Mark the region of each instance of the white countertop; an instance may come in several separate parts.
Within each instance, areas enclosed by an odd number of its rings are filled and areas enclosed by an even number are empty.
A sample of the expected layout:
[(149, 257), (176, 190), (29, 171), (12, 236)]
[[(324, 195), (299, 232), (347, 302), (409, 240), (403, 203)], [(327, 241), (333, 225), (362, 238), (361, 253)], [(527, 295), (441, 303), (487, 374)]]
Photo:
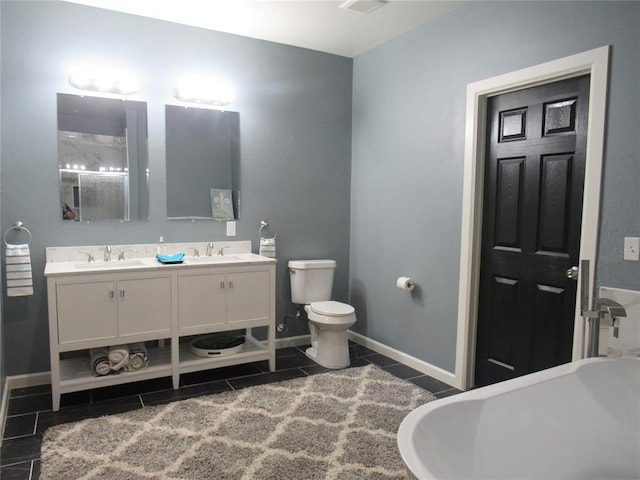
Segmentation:
[[(277, 263), (276, 259), (251, 253), (251, 243), (247, 241), (238, 242), (216, 242), (216, 245), (225, 247), (224, 255), (217, 254), (196, 256), (185, 256), (181, 263), (164, 264), (158, 261), (153, 253), (154, 245), (122, 245), (112, 247), (111, 261), (101, 260), (104, 247), (98, 246), (72, 247), (59, 247), (47, 248), (47, 261), (44, 272), (45, 276), (105, 273), (158, 270), (167, 269), (179, 269), (219, 266), (236, 266), (266, 264)], [(207, 244), (168, 244), (170, 252), (194, 252), (194, 248), (204, 252)], [(128, 252), (125, 260), (117, 260), (119, 251)], [(89, 252), (95, 260), (90, 262), (87, 260)]]
[(85, 274), (126, 271), (143, 271), (182, 268), (193, 268), (217, 266), (238, 266), (277, 263), (276, 259), (250, 253), (232, 254), (220, 256), (200, 257), (185, 257), (183, 262), (179, 263), (164, 264), (153, 258), (138, 258), (121, 261), (116, 260), (108, 261), (97, 261), (93, 262), (81, 261), (57, 262), (48, 262), (45, 267), (44, 276), (75, 274)]

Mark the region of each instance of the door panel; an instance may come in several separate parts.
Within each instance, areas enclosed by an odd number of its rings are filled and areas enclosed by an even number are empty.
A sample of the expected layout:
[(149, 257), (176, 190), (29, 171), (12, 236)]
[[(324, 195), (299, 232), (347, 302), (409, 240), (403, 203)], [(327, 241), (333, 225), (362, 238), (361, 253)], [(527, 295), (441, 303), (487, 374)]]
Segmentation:
[(118, 331), (120, 337), (131, 336), (141, 334), (166, 332), (168, 337), (171, 329), (171, 282), (170, 277), (143, 278), (118, 280)]
[(72, 343), (81, 341), (117, 338), (117, 315), (115, 295), (116, 286), (114, 281), (93, 281), (89, 282), (59, 283), (56, 288), (57, 311), (58, 321), (58, 340), (60, 344)]
[(255, 270), (257, 271), (237, 272), (230, 272), (227, 277), (229, 286), (227, 295), (228, 315), (228, 323), (242, 321), (252, 321), (268, 319), (270, 310), (269, 285), (270, 274), (268, 270)]
[(181, 331), (191, 328), (205, 327), (215, 325), (223, 325), (226, 321), (226, 273), (209, 273), (181, 274), (178, 279), (178, 321)]
[(566, 278), (565, 271), (578, 263), (586, 143), (589, 77), (580, 77), (489, 98), (487, 108), (487, 144), (484, 195), (475, 382), (478, 387), (570, 361), (571, 355), (576, 282)]

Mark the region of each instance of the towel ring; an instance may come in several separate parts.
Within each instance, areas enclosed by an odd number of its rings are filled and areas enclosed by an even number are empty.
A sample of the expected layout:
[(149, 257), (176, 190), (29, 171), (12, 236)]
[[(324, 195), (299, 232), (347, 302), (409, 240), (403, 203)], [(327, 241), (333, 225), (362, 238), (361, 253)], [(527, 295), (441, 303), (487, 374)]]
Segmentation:
[[(262, 237), (262, 230), (270, 225), (268, 224), (270, 223), (263, 221), (262, 220), (260, 225), (259, 232), (259, 239), (262, 239), (266, 237)], [(273, 230), (274, 231), (274, 235), (271, 239), (275, 240), (277, 236), (277, 232), (274, 228)]]
[(5, 245), (7, 246), (9, 245), (7, 241), (7, 235), (10, 231), (15, 230), (20, 231), (24, 231), (28, 234), (28, 239), (27, 244), (31, 244), (32, 237), (31, 232), (25, 227), (24, 226), (22, 222), (18, 221), (8, 229), (5, 232), (3, 238)]

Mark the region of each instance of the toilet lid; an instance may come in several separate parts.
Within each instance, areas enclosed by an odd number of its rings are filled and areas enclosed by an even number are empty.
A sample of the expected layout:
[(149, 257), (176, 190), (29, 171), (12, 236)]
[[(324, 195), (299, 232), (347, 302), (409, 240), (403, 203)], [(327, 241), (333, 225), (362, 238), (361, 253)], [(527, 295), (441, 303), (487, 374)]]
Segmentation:
[(310, 304), (310, 308), (312, 312), (320, 315), (331, 316), (335, 317), (338, 316), (345, 316), (353, 314), (355, 312), (354, 308), (350, 305), (344, 303), (333, 301), (326, 301), (322, 302), (314, 302)]

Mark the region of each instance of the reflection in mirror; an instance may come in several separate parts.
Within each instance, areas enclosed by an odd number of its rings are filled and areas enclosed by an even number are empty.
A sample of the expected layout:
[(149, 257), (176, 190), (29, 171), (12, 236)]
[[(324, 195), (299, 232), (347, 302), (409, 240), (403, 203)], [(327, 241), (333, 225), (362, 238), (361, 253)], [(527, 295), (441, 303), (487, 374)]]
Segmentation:
[(167, 215), (171, 219), (207, 219), (229, 220), (238, 218), (239, 171), (239, 114), (235, 112), (167, 105), (166, 112)]
[(63, 94), (58, 94), (58, 164), (62, 215), (62, 219), (87, 222), (110, 220), (126, 221), (133, 220), (147, 220), (149, 212), (148, 189), (147, 122), (146, 103), (134, 101)]

